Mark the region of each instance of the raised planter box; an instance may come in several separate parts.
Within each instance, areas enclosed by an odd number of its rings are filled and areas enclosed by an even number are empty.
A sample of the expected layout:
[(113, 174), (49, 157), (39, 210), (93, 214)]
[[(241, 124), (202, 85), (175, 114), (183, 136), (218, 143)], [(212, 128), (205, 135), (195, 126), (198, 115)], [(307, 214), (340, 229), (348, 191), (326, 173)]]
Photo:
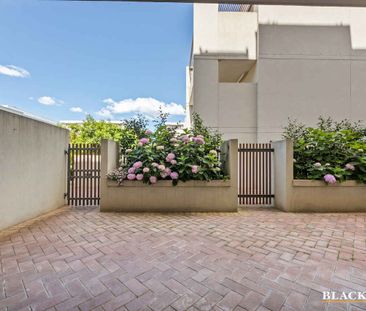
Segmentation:
[(125, 181), (120, 185), (106, 178), (106, 173), (117, 166), (118, 154), (116, 155), (118, 149), (114, 142), (106, 141), (102, 141), (101, 194), (101, 199), (100, 208), (102, 212), (236, 212), (238, 207), (237, 194), (237, 140), (231, 140), (225, 145), (227, 157), (226, 166), (230, 179), (228, 180), (217, 180), (208, 182), (202, 181), (195, 181), (179, 182), (177, 186), (173, 186), (171, 181), (159, 181), (153, 185), (147, 185), (140, 181)]
[(323, 212), (366, 212), (366, 185), (357, 183), (354, 181), (348, 181), (331, 185), (328, 185), (321, 181), (311, 180), (293, 180), (292, 187), (292, 211)]
[(299, 180), (293, 179), (293, 146), (291, 141), (287, 140), (273, 143), (275, 151), (274, 159), (275, 171), (275, 207), (288, 212), (366, 212), (366, 185), (358, 183), (354, 181), (347, 181), (330, 185), (318, 180)]

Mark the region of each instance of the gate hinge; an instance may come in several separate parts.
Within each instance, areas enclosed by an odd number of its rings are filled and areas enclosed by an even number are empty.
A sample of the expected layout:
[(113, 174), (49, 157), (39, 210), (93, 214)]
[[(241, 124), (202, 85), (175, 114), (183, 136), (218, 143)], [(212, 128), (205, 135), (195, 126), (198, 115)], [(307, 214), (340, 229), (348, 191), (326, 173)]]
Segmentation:
[(68, 154), (68, 150), (66, 148), (64, 151), (65, 156), (66, 155)]
[(68, 197), (68, 193), (64, 193), (64, 199)]

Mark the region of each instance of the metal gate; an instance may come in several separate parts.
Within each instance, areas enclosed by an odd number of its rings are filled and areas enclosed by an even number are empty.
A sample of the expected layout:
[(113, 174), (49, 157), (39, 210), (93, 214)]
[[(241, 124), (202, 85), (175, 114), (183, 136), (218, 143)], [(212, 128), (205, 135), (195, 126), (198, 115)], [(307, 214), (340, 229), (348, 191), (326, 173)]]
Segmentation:
[(65, 195), (68, 200), (68, 204), (74, 206), (90, 206), (99, 205), (100, 197), (100, 144), (69, 144), (68, 148), (65, 152), (67, 155), (68, 162), (67, 183), (67, 192)]
[(239, 144), (238, 154), (239, 180), (238, 182), (239, 188), (238, 200), (240, 205), (272, 205), (274, 196), (273, 189), (273, 175), (272, 171), (273, 167), (272, 163), (274, 150), (270, 143), (262, 144)]

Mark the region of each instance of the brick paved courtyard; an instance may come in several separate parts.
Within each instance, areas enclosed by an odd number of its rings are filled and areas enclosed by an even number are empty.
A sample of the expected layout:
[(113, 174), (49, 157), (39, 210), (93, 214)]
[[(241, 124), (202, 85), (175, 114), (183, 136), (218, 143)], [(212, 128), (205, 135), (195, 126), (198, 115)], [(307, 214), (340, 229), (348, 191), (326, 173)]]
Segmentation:
[(96, 209), (72, 209), (68, 207), (2, 233), (0, 241), (1, 275), (0, 310), (197, 310), (366, 310), (366, 304), (358, 303), (351, 305), (321, 302), (321, 290), (366, 290), (366, 247), (365, 214), (287, 214), (275, 210), (257, 209), (242, 211), (238, 214), (103, 214)]

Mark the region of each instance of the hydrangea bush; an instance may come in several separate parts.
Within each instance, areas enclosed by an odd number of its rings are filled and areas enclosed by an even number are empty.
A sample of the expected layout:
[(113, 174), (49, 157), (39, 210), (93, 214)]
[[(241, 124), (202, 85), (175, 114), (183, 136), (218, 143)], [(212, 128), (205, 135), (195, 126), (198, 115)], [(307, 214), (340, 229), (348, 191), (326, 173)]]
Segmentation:
[(219, 154), (222, 141), (221, 135), (212, 131), (204, 126), (200, 118), (197, 114), (193, 116), (193, 125), (192, 129), (185, 129), (178, 133), (173, 129), (166, 126), (166, 116), (162, 115), (159, 121), (156, 123), (156, 131), (146, 130), (143, 136), (131, 144), (131, 148), (125, 149), (124, 156), (124, 162), (122, 166), (108, 175), (110, 179), (116, 180), (120, 183), (124, 180), (135, 180), (142, 181), (149, 184), (154, 184), (161, 180), (171, 180), (174, 186), (178, 181), (201, 180), (207, 181), (224, 179), (225, 177), (223, 172)]
[(346, 180), (355, 180), (359, 182), (366, 183), (366, 128), (359, 122), (353, 123), (347, 120), (336, 122), (329, 118), (324, 118), (320, 117), (316, 128), (306, 127), (302, 124), (290, 120), (289, 124), (285, 129), (284, 138), (292, 139), (294, 143), (294, 175), (295, 179), (303, 179), (322, 180), (328, 184), (332, 184)]

